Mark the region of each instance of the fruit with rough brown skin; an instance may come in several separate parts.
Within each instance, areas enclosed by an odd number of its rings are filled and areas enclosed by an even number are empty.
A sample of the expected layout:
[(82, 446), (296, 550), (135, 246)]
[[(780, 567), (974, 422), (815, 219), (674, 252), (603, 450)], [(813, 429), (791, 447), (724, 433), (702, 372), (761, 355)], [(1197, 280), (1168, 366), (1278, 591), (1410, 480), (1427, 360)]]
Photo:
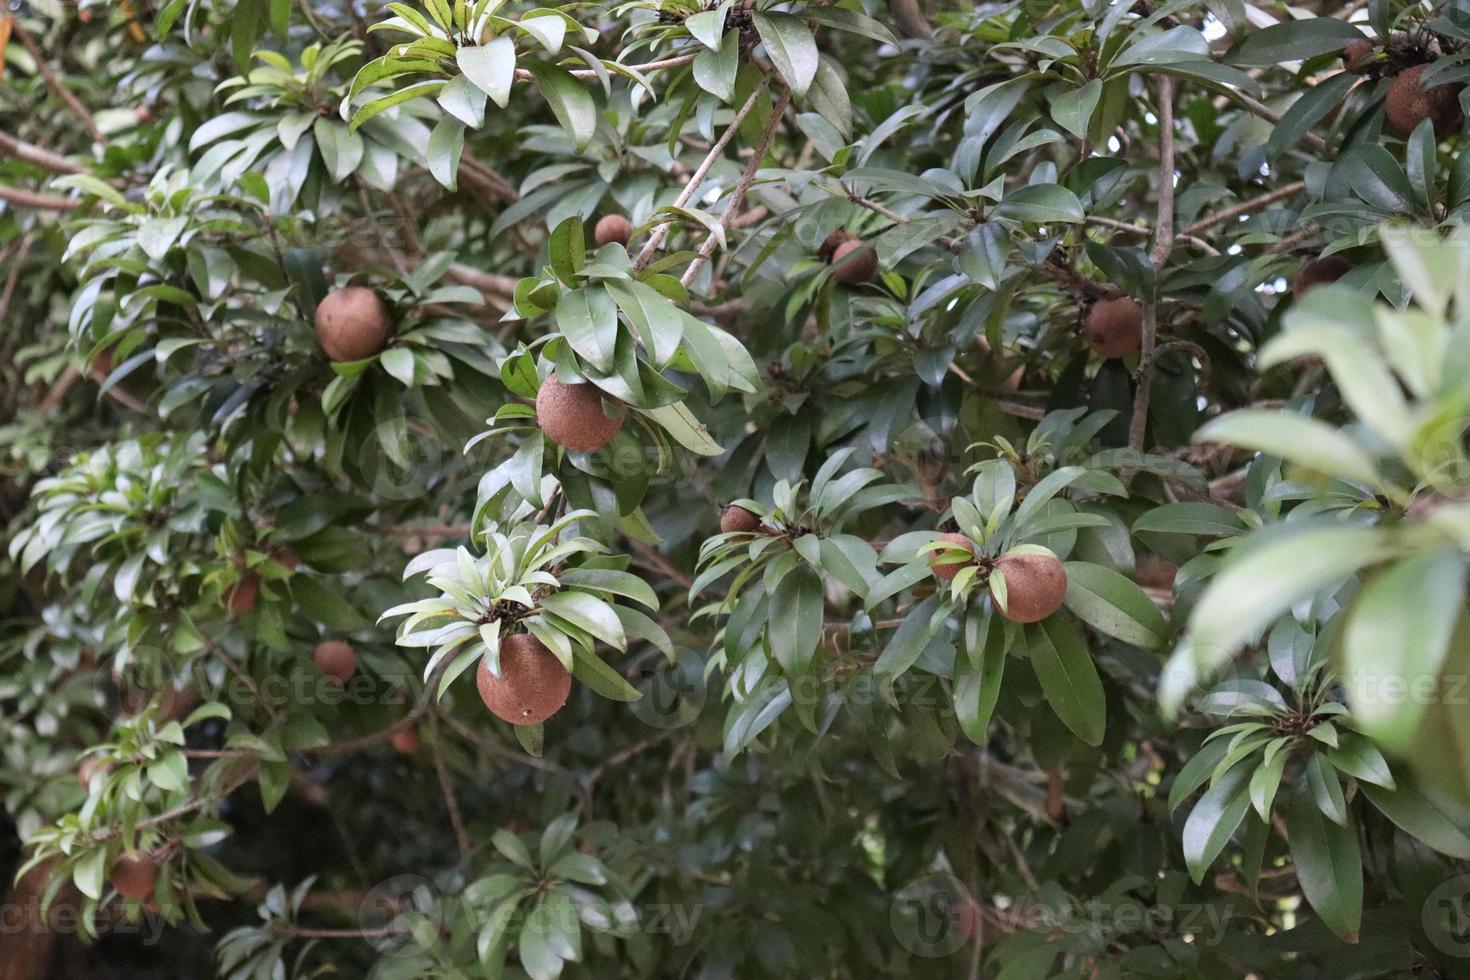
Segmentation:
[(419, 737), (417, 731), (410, 727), (396, 732), (391, 738), (391, 745), (399, 753), (405, 755), (412, 755), (416, 753), (419, 747)]
[(594, 228), (594, 241), (598, 247), (611, 243), (627, 245), (632, 232), (631, 221), (621, 214), (608, 214), (599, 219)]
[(571, 675), (545, 646), (529, 634), (517, 634), (502, 638), (499, 657), (500, 677), (492, 674), (487, 660), (482, 659), (477, 670), (477, 688), (482, 699), (491, 712), (503, 720), (518, 726), (539, 724), (557, 713), (565, 704), (571, 689)]
[(341, 640), (328, 640), (317, 645), (313, 652), (313, 662), (320, 673), (330, 681), (344, 686), (357, 670), (357, 657), (351, 645)]
[(1344, 48), (1342, 54), (1345, 70), (1354, 74), (1364, 74), (1376, 51), (1376, 47), (1372, 42), (1365, 39), (1349, 42)]
[(590, 452), (603, 448), (624, 425), (624, 417), (609, 417), (604, 408), (602, 391), (590, 383), (563, 384), (552, 374), (541, 386), (536, 398), (536, 416), (539, 427), (554, 442), (573, 451)]
[(818, 248), (817, 254), (822, 260), (830, 263), (837, 248), (846, 242), (856, 239), (854, 235), (842, 228), (838, 228), (829, 233)]
[(944, 581), (952, 581), (964, 568), (973, 563), (974, 544), (966, 535), (958, 533), (945, 533), (937, 539), (955, 547), (970, 552), (972, 560), (956, 561), (952, 559), (945, 559), (943, 551), (930, 552), (928, 561), (932, 572), (936, 579)]
[(1435, 135), (1441, 139), (1459, 128), (1463, 118), (1459, 100), (1459, 86), (1451, 84), (1440, 84), (1428, 90), (1423, 87), (1422, 76), (1428, 65), (1418, 65), (1399, 74), (1390, 85), (1385, 102), (1386, 119), (1391, 129), (1401, 136), (1408, 137), (1425, 118), (1431, 120)]
[(238, 615), (250, 611), (255, 607), (258, 595), (260, 582), (259, 576), (254, 572), (247, 572), (239, 581), (230, 595), (229, 602), (229, 607), (232, 612)]
[(1063, 603), (1067, 587), (1067, 576), (1062, 563), (1054, 555), (1033, 553), (1005, 554), (995, 562), (995, 571), (1001, 574), (1005, 582), (1006, 608), (1001, 611), (1000, 604), (996, 604), (1001, 616), (1014, 622), (1025, 623), (1039, 622), (1057, 611)]
[(1303, 264), (1291, 284), (1293, 298), (1299, 300), (1314, 288), (1335, 282), (1352, 270), (1353, 264), (1338, 254), (1310, 260)]
[(876, 251), (860, 239), (851, 238), (838, 245), (832, 253), (831, 263), (834, 279), (846, 285), (857, 285), (869, 282), (876, 276), (878, 269), (878, 262)]
[(153, 895), (159, 872), (158, 862), (152, 855), (144, 852), (128, 852), (119, 856), (112, 865), (110, 876), (110, 884), (124, 898), (136, 900), (146, 899)]
[(332, 290), (318, 305), (315, 315), (315, 328), (321, 348), (332, 361), (345, 362), (361, 360), (379, 353), (387, 343), (391, 326), (387, 307), (373, 290), (358, 285)]
[(1128, 297), (1096, 301), (1087, 313), (1084, 323), (1084, 335), (1089, 347), (1100, 356), (1106, 359), (1122, 358), (1138, 351), (1141, 345), (1143, 312), (1142, 307), (1136, 300)]
[(755, 514), (744, 508), (735, 505), (731, 505), (724, 508), (721, 514), (720, 523), (720, 529), (722, 533), (755, 533), (759, 531), (762, 525), (761, 519)]

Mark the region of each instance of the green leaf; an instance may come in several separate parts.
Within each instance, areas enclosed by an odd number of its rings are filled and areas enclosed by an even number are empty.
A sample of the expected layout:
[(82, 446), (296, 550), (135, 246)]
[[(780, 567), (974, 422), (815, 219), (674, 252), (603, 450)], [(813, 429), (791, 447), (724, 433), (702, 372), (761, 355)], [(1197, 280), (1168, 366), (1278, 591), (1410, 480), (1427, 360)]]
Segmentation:
[(1348, 42), (1365, 38), (1360, 30), (1342, 20), (1332, 17), (1315, 17), (1299, 20), (1287, 20), (1250, 33), (1228, 56), (1228, 60), (1238, 65), (1257, 66), (1269, 66), (1287, 62), (1303, 61), (1344, 48)]
[(1201, 502), (1181, 502), (1162, 505), (1149, 509), (1133, 524), (1132, 531), (1136, 534), (1142, 532), (1170, 533), (1221, 537), (1239, 535), (1244, 529), (1244, 525), (1234, 513), (1217, 505)]
[(983, 639), (983, 650), (979, 670), (973, 668), (968, 657), (957, 657), (954, 699), (956, 714), (962, 729), (970, 740), (978, 745), (987, 745), (989, 724), (1000, 694), (1007, 654), (1005, 632), (1000, 623), (992, 622)]
[(556, 306), (557, 326), (576, 353), (604, 372), (614, 371), (614, 359), (618, 330), (617, 306), (609, 292), (601, 286), (586, 286), (561, 293)]
[(425, 153), (428, 168), (432, 176), (443, 186), (451, 191), (456, 189), (460, 160), (464, 145), (465, 124), (449, 115), (440, 120), (431, 133)]
[(1047, 700), (1056, 714), (1071, 731), (1089, 745), (1101, 745), (1106, 727), (1106, 700), (1100, 678), (1081, 634), (1064, 616), (1053, 615), (1039, 623), (1025, 627), (1026, 643), (1032, 664)]
[(1234, 765), (1202, 796), (1187, 818), (1182, 833), (1183, 853), (1191, 879), (1198, 885), (1202, 882), (1204, 875), (1234, 834), (1250, 807), (1251, 802), (1247, 787), (1251, 763), (1247, 761)]
[(601, 696), (615, 701), (630, 702), (641, 700), (642, 694), (611, 666), (595, 655), (588, 652), (580, 646), (574, 646), (572, 672), (576, 679)]
[(801, 98), (805, 96), (816, 74), (819, 58), (816, 44), (810, 29), (802, 19), (788, 14), (758, 11), (753, 14), (753, 22), (771, 60), (795, 96)]
[(1079, 223), (1085, 220), (1085, 214), (1078, 198), (1073, 192), (1057, 184), (1034, 184), (1023, 186), (1008, 194), (993, 211), (994, 216), (1041, 224), (1064, 223)]
[(683, 319), (678, 309), (672, 302), (645, 283), (634, 281), (608, 280), (605, 285), (618, 306), (634, 329), (644, 347), (651, 355), (655, 368), (662, 368), (672, 360), (684, 338)]
[(1421, 788), (1416, 779), (1401, 775), (1394, 790), (1366, 782), (1360, 783), (1360, 788), (1371, 802), (1400, 829), (1437, 851), (1461, 860), (1470, 860), (1470, 836), (1461, 825), (1463, 814), (1452, 804), (1438, 802)]
[(1132, 580), (1107, 567), (1083, 562), (1067, 562), (1065, 566), (1067, 577), (1066, 606), (1086, 623), (1102, 632), (1146, 649), (1162, 648), (1168, 628), (1162, 612)]
[(1421, 723), (1432, 699), (1425, 694), (1439, 690), (1439, 674), (1464, 609), (1466, 580), (1465, 559), (1457, 550), (1447, 549), (1425, 552), (1403, 560), (1375, 575), (1364, 587), (1346, 614), (1338, 656), (1353, 715), (1363, 732), (1393, 753), (1408, 753), (1413, 749)]
[(1051, 99), (1050, 105), (1052, 118), (1061, 126), (1078, 138), (1085, 138), (1093, 114), (1102, 94), (1103, 84), (1102, 79), (1093, 79), (1080, 87), (1062, 92)]
[(513, 39), (506, 35), (501, 35), (484, 45), (459, 47), (456, 52), (456, 62), (466, 78), (488, 96), (499, 107), (504, 109), (508, 104), (514, 79), (516, 56)]
[(1337, 524), (1319, 524), (1273, 534), (1232, 558), (1192, 611), (1185, 636), (1167, 662), (1160, 684), (1160, 699), (1165, 711), (1173, 714), (1192, 687), (1229, 661), (1237, 651), (1295, 603), (1325, 587), (1344, 580), (1363, 567), (1381, 560), (1387, 554), (1386, 541), (1377, 529)]
[(596, 131), (598, 112), (594, 99), (584, 86), (565, 69), (545, 62), (533, 61), (527, 65), (536, 80), (539, 89), (546, 99), (559, 123), (571, 139), (575, 150), (581, 152), (589, 145)]
[(1361, 920), (1363, 893), (1362, 860), (1355, 827), (1335, 824), (1323, 815), (1308, 793), (1296, 792), (1290, 797), (1285, 816), (1285, 826), (1298, 881), (1307, 900), (1329, 928), (1340, 937), (1355, 943)]
[(806, 673), (822, 634), (824, 598), (821, 580), (808, 566), (796, 569), (784, 579), (772, 598), (769, 621), (768, 636), (773, 653), (785, 673), (792, 676)]
[(1315, 419), (1295, 413), (1248, 409), (1230, 412), (1206, 424), (1195, 435), (1194, 442), (1225, 443), (1278, 456), (1287, 461), (1327, 474), (1377, 487), (1380, 482), (1377, 464), (1369, 453), (1343, 432)]
[(716, 456), (725, 451), (710, 435), (707, 429), (682, 402), (642, 412), (660, 425), (674, 440), (687, 449), (704, 456)]

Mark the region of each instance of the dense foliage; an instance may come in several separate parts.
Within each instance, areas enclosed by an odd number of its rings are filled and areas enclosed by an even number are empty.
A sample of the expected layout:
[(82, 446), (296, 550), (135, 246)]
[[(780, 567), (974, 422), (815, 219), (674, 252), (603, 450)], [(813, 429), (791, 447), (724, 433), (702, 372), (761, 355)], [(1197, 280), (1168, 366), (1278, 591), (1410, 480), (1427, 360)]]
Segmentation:
[(524, 1), (27, 0), (0, 14), (0, 618), (1, 980), (59, 977), (697, 978), (1470, 976), (1470, 606), (1470, 300), (1469, 9), (1462, 0), (1279, 4), (1075, 0), (950, 4), (912, 0), (644, 0), (538, 6)]

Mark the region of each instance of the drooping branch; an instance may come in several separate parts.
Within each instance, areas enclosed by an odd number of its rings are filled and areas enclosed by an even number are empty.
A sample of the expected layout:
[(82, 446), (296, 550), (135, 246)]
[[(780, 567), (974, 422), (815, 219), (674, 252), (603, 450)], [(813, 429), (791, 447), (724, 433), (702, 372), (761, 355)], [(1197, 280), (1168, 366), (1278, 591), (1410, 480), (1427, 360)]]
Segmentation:
[(94, 140), (99, 143), (108, 143), (107, 138), (100, 130), (90, 112), (75, 95), (61, 81), (51, 69), (45, 54), (18, 21), (12, 21), (12, 29), (15, 36), (19, 38), (36, 64), (38, 70), (49, 87), (61, 98), (68, 108), (85, 126)]
[(1265, 208), (1294, 196), (1304, 190), (1306, 186), (1305, 181), (1295, 181), (1267, 193), (1205, 216), (1186, 226), (1181, 232), (1181, 236), (1190, 236), (1224, 223), (1232, 221), (1246, 214)]

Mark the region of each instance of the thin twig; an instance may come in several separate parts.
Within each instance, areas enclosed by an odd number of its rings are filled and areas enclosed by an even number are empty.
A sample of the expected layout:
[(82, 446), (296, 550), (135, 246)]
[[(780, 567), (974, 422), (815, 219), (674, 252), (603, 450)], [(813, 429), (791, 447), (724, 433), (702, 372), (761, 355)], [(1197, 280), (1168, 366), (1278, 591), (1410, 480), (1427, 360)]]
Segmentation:
[(7, 155), (55, 173), (70, 174), (77, 174), (89, 172), (86, 167), (51, 151), (16, 138), (8, 133), (0, 131), (0, 153)]
[(1304, 190), (1306, 186), (1305, 181), (1296, 181), (1259, 196), (1203, 217), (1188, 225), (1182, 231), (1182, 235), (1193, 235), (1291, 197)]
[[(740, 215), (747, 194), (775, 136), (791, 98), (790, 90), (783, 88), (758, 144), (754, 149), (751, 159), (738, 183), (722, 216), (720, 226), (721, 232), (729, 230), (733, 220)], [(682, 285), (689, 287), (702, 265), (710, 258), (719, 241), (720, 235), (712, 230), (681, 278)]]
[(100, 130), (90, 112), (72, 92), (64, 86), (48, 64), (45, 54), (18, 21), (12, 20), (12, 29), (15, 36), (19, 38), (35, 62), (38, 70), (50, 88), (65, 102), (69, 109), (86, 127), (94, 140), (99, 143), (108, 143), (107, 138)]
[(69, 198), (0, 185), (0, 200), (5, 200), (17, 205), (38, 210), (69, 211), (82, 207), (85, 202), (79, 199)]
[[(1174, 188), (1175, 166), (1174, 113), (1175, 80), (1172, 76), (1161, 74), (1158, 78), (1158, 102), (1160, 133), (1160, 156), (1158, 168), (1158, 194), (1154, 245), (1150, 252), (1150, 261), (1156, 270), (1162, 270), (1171, 255), (1174, 241)], [(1143, 309), (1139, 365), (1132, 417), (1129, 429), (1129, 450), (1140, 454), (1144, 444), (1155, 364), (1155, 352), (1158, 316), (1157, 298), (1151, 295)], [(1132, 478), (1131, 470), (1125, 476)]]
[[(765, 84), (757, 86), (739, 110), (676, 198), (672, 206), (676, 208), (683, 208), (697, 191), (704, 178), (723, 152), (748, 115), (752, 112), (765, 91)], [(635, 268), (641, 271), (651, 260), (658, 247), (669, 232), (672, 220), (655, 227), (635, 263)]]
[(428, 716), (431, 733), (430, 742), (430, 752), (456, 840), (459, 853), (462, 859), (468, 858), (471, 851), (471, 846), (457, 798), (443, 757), (436, 712), (431, 711)]

